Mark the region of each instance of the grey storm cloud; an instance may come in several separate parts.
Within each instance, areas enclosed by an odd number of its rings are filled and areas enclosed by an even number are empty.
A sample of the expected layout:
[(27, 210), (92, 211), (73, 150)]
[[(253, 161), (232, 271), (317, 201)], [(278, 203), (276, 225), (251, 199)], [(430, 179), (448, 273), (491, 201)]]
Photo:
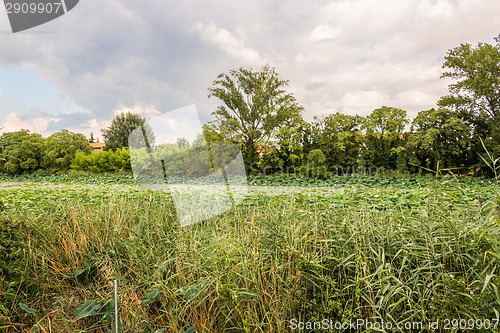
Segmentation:
[[(50, 132), (56, 132), (62, 129), (69, 129), (76, 128), (80, 127), (88, 121), (89, 115), (85, 113), (73, 113), (69, 114), (63, 114), (55, 115), (56, 120), (49, 121), (48, 125), (46, 130)], [(54, 117), (54, 115), (51, 116)]]
[[(338, 111), (365, 114), (382, 105), (390, 105), (407, 109), (413, 117), (419, 111), (432, 107), (439, 97), (446, 93), (447, 82), (439, 80), (443, 58), (447, 50), (464, 42), (490, 42), (500, 31), (500, 3), (496, 0), (431, 0), (385, 1), (351, 0), (325, 1), (215, 1), (211, 2), (189, 1), (179, 2), (122, 0), (102, 1), (84, 0), (67, 15), (26, 33), (0, 35), (1, 45), (0, 66), (29, 67), (44, 79), (55, 84), (66, 94), (89, 111), (86, 117), (101, 120), (112, 118), (114, 110), (122, 106), (154, 105), (161, 113), (195, 103), (204, 121), (208, 121), (217, 101), (207, 98), (207, 89), (219, 73), (243, 66), (256, 69), (267, 63), (275, 67), (283, 78), (290, 80), (290, 90), (306, 108), (306, 119), (313, 115)], [(84, 121), (84, 114), (76, 114), (48, 124), (53, 128)], [(35, 33), (44, 29), (52, 33)]]
[(77, 113), (52, 113), (45, 111), (37, 109), (32, 109), (30, 113), (22, 113), (18, 114), (18, 118), (25, 123), (29, 123), (32, 119), (37, 118), (41, 118), (48, 119), (46, 131), (51, 132), (56, 132), (62, 129), (71, 129), (80, 127), (84, 124), (88, 122), (90, 116), (86, 113), (81, 112)]

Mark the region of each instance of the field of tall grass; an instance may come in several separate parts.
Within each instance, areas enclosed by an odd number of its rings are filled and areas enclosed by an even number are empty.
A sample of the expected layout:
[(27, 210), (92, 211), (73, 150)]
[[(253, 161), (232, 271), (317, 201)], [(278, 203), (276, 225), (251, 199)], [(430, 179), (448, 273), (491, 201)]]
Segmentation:
[(117, 279), (120, 304), (120, 330), (126, 332), (290, 332), (296, 322), (347, 322), (362, 319), (378, 322), (429, 322), (459, 319), (474, 327), (488, 318), (494, 333), (493, 322), (499, 319), (500, 299), (500, 225), (498, 203), (499, 190), (496, 184), (467, 183), (453, 180), (395, 179), (388, 181), (367, 179), (368, 186), (342, 185), (342, 192), (293, 192), (281, 194), (254, 193), (228, 212), (191, 226), (180, 228), (169, 193), (108, 185), (85, 183), (81, 186), (62, 180), (62, 185), (31, 182), (25, 179), (2, 179), (4, 186), (0, 190), (2, 200), (0, 258), (0, 326), (6, 332), (112, 332), (113, 280)]

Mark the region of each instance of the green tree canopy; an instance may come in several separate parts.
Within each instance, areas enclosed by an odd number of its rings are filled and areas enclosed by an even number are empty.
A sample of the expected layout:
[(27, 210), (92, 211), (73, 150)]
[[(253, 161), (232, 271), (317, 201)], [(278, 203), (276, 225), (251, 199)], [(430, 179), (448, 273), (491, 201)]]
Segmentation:
[[(453, 79), (454, 83), (449, 85), (450, 94), (441, 98), (438, 102), (439, 106), (452, 109), (460, 119), (470, 127), (472, 140), (471, 145), (472, 149), (480, 154), (483, 150), (482, 139), (488, 150), (495, 155), (500, 155), (500, 34), (494, 39), (497, 44), (479, 43), (475, 46), (466, 43), (448, 51), (443, 64), (444, 71), (440, 77)], [(476, 158), (475, 163), (484, 166), (481, 160)]]
[(27, 129), (15, 132), (5, 133), (0, 137), (0, 172), (11, 174), (19, 174), (28, 171), (33, 171), (39, 168), (43, 149), (44, 140), (42, 136), (36, 133), (31, 133)]
[(417, 164), (434, 170), (437, 166), (438, 162), (446, 167), (459, 167), (464, 165), (468, 158), (470, 138), (469, 138), (470, 128), (453, 111), (443, 108), (420, 111), (417, 116), (413, 121), (411, 126), (412, 132), (407, 143), (413, 146), (416, 157), (419, 161)]
[(336, 134), (346, 132), (356, 132), (360, 130), (360, 126), (363, 122), (363, 118), (358, 115), (350, 115), (339, 113), (329, 115), (324, 118), (324, 127), (325, 131), (332, 134)]
[(133, 130), (140, 126), (144, 126), (149, 141), (148, 143), (152, 146), (154, 143), (154, 135), (150, 127), (145, 125), (145, 119), (141, 115), (128, 112), (126, 113), (122, 113), (114, 117), (110, 126), (106, 129), (102, 130), (102, 134), (106, 143), (104, 150), (116, 149), (125, 147), (128, 148), (128, 139)]
[(356, 164), (358, 159), (360, 138), (361, 138), (360, 130), (364, 119), (358, 115), (350, 115), (339, 113), (335, 113), (324, 117), (315, 117), (315, 121), (313, 125), (314, 141), (316, 142), (315, 146), (325, 152), (326, 159), (329, 166), (351, 166)]
[(387, 133), (402, 133), (409, 122), (406, 111), (398, 108), (392, 107), (383, 106), (383, 107), (376, 109), (369, 115), (365, 118), (365, 122), (364, 126), (367, 134), (378, 133), (383, 135)]
[(388, 168), (402, 168), (402, 157), (405, 151), (404, 144), (404, 140), (401, 134), (404, 132), (406, 124), (409, 122), (406, 111), (398, 108), (385, 106), (376, 109), (366, 117), (363, 126), (366, 131), (366, 136), (363, 140), (363, 147), (360, 160), (360, 164), (366, 166), (380, 166)]
[(46, 168), (57, 168), (65, 170), (69, 169), (73, 158), (75, 157), (77, 150), (87, 154), (93, 151), (87, 140), (83, 134), (75, 133), (65, 130), (61, 130), (61, 131), (53, 134), (44, 140), (44, 153), (42, 159), (42, 166)]
[(275, 150), (279, 159), (278, 164), (283, 167), (289, 168), (290, 167), (298, 167), (302, 163), (304, 155), (303, 152), (303, 148), (300, 142), (301, 138), (302, 126), (282, 126), (277, 130), (276, 137), (276, 143)]
[(213, 86), (209, 88), (209, 97), (217, 97), (225, 104), (218, 107), (212, 114), (216, 117), (218, 131), (233, 142), (242, 143), (247, 163), (255, 162), (257, 145), (266, 145), (280, 127), (285, 126), (293, 127), (300, 122), (303, 109), (297, 102), (293, 95), (285, 92), (284, 87), (288, 85), (288, 81), (280, 79), (274, 68), (265, 65), (260, 71), (241, 68), (237, 70), (232, 70), (227, 74), (223, 73), (213, 82)]
[(450, 50), (445, 57), (443, 68), (447, 70), (442, 73), (441, 77), (455, 80), (457, 81), (449, 86), (450, 95), (442, 97), (437, 104), (443, 106), (450, 106), (456, 108), (463, 108), (476, 114), (486, 113), (493, 118), (500, 114), (500, 33), (495, 39), (497, 45), (492, 45), (485, 43), (478, 43), (476, 47), (466, 43)]

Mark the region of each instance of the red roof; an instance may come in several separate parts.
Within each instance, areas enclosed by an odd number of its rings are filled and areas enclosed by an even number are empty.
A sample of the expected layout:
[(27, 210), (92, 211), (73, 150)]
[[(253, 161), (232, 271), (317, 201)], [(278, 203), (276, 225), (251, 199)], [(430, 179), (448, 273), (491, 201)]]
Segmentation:
[(90, 146), (94, 148), (94, 152), (102, 151), (104, 146), (105, 146), (105, 143), (89, 143)]

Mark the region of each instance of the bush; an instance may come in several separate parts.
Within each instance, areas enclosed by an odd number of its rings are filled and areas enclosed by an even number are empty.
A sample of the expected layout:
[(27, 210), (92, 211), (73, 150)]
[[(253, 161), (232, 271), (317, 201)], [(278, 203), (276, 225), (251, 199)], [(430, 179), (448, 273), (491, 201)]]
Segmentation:
[(108, 151), (103, 151), (95, 153), (86, 154), (82, 152), (77, 152), (70, 166), (71, 170), (88, 171), (99, 173), (110, 172), (116, 172), (128, 170), (131, 170), (130, 157), (128, 150), (125, 148)]
[(92, 150), (84, 135), (71, 132), (67, 130), (63, 130), (53, 134), (44, 140), (44, 146), (42, 160), (42, 165), (45, 169), (54, 168), (61, 170), (68, 170), (73, 159), (78, 151), (89, 154)]
[(30, 172), (41, 167), (40, 162), (43, 150), (44, 139), (41, 135), (34, 133), (30, 133), (27, 129), (15, 132), (5, 133), (0, 137), (0, 172), (7, 173), (12, 175), (16, 174), (20, 174), (27, 171)]

